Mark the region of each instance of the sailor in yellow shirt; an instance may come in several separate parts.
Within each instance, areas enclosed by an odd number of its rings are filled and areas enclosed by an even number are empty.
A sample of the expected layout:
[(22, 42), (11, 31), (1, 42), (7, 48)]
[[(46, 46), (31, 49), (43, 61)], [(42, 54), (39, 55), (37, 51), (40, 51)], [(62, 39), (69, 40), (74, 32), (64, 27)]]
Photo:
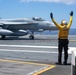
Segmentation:
[(61, 23), (62, 24), (59, 24), (55, 21), (53, 17), (53, 13), (50, 13), (50, 16), (53, 22), (57, 27), (59, 29), (58, 38), (58, 62), (55, 64), (61, 65), (62, 63), (62, 50), (64, 47), (64, 60), (63, 64), (66, 65), (67, 65), (68, 53), (68, 46), (69, 42), (68, 37), (70, 27), (72, 23), (73, 15), (73, 11), (71, 11), (70, 16), (70, 20), (67, 24), (66, 20), (62, 20)]

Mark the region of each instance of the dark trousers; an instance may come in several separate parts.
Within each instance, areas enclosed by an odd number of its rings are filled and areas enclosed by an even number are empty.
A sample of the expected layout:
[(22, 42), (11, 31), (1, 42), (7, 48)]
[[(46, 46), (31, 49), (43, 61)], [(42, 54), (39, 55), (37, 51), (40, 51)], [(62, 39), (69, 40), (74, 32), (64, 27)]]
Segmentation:
[(62, 51), (64, 47), (64, 62), (67, 63), (68, 55), (68, 46), (69, 42), (68, 39), (58, 39), (58, 62), (61, 63), (62, 61)]

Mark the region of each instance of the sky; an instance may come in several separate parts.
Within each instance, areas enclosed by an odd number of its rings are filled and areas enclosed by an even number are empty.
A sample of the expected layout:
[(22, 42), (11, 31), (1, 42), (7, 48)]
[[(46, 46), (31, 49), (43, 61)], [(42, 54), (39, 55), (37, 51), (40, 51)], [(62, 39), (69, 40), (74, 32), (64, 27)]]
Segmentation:
[(4, 19), (19, 18), (29, 18), (36, 17), (40, 17), (44, 19), (52, 22), (50, 18), (50, 14), (52, 11), (53, 15), (53, 16), (56, 21), (56, 22), (60, 24), (62, 20), (67, 20), (65, 21), (69, 22), (70, 16), (70, 12), (73, 11), (74, 13), (73, 18), (73, 22), (71, 28), (76, 28), (76, 0), (0, 0), (0, 17)]

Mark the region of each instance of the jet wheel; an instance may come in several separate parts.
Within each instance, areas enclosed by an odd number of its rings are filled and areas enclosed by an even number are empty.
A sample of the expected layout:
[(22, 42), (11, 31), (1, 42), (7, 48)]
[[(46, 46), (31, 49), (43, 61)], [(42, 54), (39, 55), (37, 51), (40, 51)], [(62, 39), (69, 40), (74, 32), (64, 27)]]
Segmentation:
[(29, 36), (29, 38), (33, 40), (34, 38), (34, 36)]
[(2, 35), (1, 38), (4, 39), (5, 39), (5, 35)]

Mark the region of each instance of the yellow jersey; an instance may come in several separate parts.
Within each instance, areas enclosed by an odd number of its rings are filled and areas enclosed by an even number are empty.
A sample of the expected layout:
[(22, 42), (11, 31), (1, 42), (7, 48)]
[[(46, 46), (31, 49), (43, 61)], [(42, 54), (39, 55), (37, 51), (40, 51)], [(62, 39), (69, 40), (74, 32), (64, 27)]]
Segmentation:
[(63, 25), (63, 26), (57, 23), (54, 19), (53, 17), (52, 20), (56, 26), (57, 26), (59, 30), (58, 37), (60, 39), (67, 39), (68, 37), (70, 27), (72, 23), (73, 18), (74, 17), (70, 16), (70, 20), (68, 24), (67, 25)]

